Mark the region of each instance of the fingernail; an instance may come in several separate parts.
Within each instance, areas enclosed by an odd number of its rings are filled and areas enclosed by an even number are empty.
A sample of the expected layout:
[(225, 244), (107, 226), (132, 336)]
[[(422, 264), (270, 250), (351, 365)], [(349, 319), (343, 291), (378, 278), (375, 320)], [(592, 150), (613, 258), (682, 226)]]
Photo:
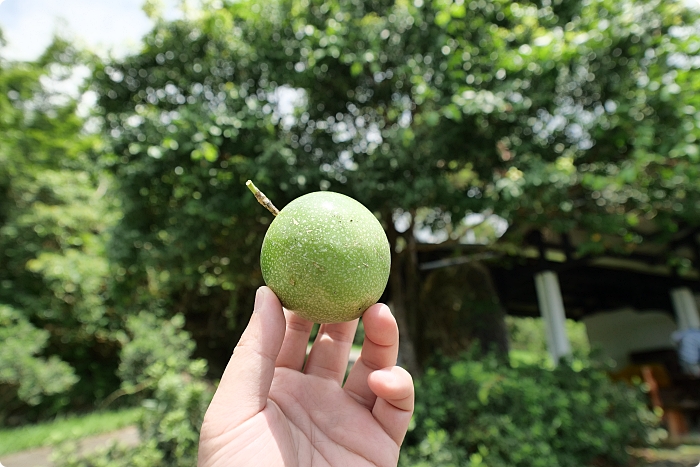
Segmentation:
[(264, 301), (265, 291), (265, 287), (261, 287), (257, 290), (256, 294), (254, 306), (254, 312), (260, 311), (259, 310), (262, 305)]

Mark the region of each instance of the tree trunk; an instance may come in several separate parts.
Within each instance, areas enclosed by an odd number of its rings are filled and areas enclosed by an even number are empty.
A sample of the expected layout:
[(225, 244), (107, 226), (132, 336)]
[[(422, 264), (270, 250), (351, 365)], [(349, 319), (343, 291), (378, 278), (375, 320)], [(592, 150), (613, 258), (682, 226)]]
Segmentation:
[(392, 252), (391, 272), (389, 282), (390, 304), (398, 324), (400, 337), (399, 363), (417, 378), (421, 375), (424, 367), (436, 353), (455, 356), (476, 343), (485, 351), (493, 351), (502, 356), (507, 356), (508, 342), (505, 313), (500, 304), (489, 269), (478, 261), (448, 267), (421, 274), (415, 239), (412, 226), (403, 233), (398, 233), (391, 222), (387, 230)]
[[(406, 249), (396, 252), (404, 244), (398, 240), (403, 236), (396, 231), (393, 222), (389, 221), (388, 232), (392, 258), (389, 282), (390, 294), (390, 306), (398, 323), (400, 340), (398, 364), (405, 368), (415, 377), (419, 377), (422, 373), (416, 357), (414, 342), (414, 324), (415, 310), (411, 309), (414, 303), (411, 299), (409, 278), (412, 274), (407, 274), (407, 268), (411, 268)], [(391, 220), (391, 216), (387, 217)]]

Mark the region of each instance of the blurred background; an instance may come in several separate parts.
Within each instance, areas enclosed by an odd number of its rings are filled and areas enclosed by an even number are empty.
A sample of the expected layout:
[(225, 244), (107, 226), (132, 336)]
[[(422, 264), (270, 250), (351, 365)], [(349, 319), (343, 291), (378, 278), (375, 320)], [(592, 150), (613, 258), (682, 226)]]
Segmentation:
[(697, 3), (653, 0), (439, 0), (43, 1), (4, 0), (0, 5), (0, 461), (7, 466), (182, 466), (195, 464), (200, 422), (228, 358), (250, 316), (255, 290), (262, 284), (259, 249), (272, 217), (247, 190), (245, 180), (252, 179), (278, 207), (309, 191), (330, 190), (348, 194), (366, 205), (383, 224), (392, 249), (392, 271), (382, 302), (390, 303), (401, 331), (400, 363), (415, 375), (417, 410), (402, 450), (401, 466), (572, 466), (689, 465), (700, 460), (697, 443), (700, 384), (692, 362), (679, 351), (700, 326), (697, 303), (700, 292), (700, 17)]

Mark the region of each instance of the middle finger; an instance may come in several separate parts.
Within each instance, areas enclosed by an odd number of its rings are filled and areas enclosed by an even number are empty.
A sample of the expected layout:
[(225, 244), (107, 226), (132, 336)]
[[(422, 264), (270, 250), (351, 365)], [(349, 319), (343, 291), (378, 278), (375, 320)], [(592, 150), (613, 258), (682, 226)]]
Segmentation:
[(305, 374), (318, 376), (336, 381), (338, 384), (342, 384), (347, 368), (349, 355), (359, 320), (357, 319), (349, 322), (322, 324), (311, 350), (304, 370)]

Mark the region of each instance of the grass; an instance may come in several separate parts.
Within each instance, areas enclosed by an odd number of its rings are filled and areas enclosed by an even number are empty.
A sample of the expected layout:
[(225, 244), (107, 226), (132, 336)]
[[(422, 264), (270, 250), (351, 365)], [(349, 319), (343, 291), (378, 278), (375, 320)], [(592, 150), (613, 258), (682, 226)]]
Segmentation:
[(12, 429), (0, 429), (0, 455), (7, 454), (32, 448), (55, 445), (70, 440), (74, 440), (115, 430), (134, 424), (142, 412), (142, 408), (131, 408), (114, 411), (95, 412), (84, 416), (71, 416), (63, 418), (58, 418), (54, 421)]
[[(640, 466), (663, 466), (670, 467), (695, 466), (700, 456), (700, 446), (696, 445), (689, 444), (685, 445), (681, 445), (671, 448), (662, 448), (658, 447), (644, 448), (627, 448), (631, 455), (638, 461)], [(697, 439), (690, 439), (689, 442), (697, 442)]]

